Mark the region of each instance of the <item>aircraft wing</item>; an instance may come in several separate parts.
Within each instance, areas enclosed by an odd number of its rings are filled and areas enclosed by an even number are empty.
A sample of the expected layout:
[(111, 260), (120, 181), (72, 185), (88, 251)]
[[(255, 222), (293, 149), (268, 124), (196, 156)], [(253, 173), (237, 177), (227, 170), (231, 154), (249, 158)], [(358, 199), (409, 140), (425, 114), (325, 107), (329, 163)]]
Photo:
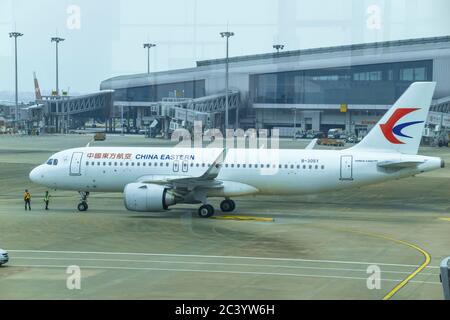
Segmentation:
[(186, 189), (190, 191), (195, 189), (199, 187), (208, 188), (219, 188), (222, 186), (222, 182), (217, 180), (216, 179), (220, 172), (221, 167), (224, 160), (224, 155), (225, 149), (220, 154), (207, 170), (200, 176), (190, 176), (186, 175), (182, 176), (166, 175), (152, 175), (144, 176), (138, 179), (138, 182), (144, 183), (155, 184), (169, 185), (177, 189)]
[(387, 168), (399, 169), (406, 168), (415, 167), (425, 162), (421, 161), (401, 160), (386, 160), (388, 161), (383, 161), (378, 163), (378, 167)]

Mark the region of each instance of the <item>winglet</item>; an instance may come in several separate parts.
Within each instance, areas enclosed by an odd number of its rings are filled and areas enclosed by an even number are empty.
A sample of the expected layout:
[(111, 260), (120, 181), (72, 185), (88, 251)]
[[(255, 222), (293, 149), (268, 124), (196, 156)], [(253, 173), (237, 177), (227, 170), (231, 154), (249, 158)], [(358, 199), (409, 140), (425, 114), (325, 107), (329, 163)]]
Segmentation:
[(222, 149), (221, 153), (219, 155), (216, 159), (211, 165), (208, 169), (199, 179), (204, 180), (212, 180), (216, 178), (219, 174), (223, 164), (225, 157), (225, 149)]
[(93, 139), (87, 143), (86, 147), (89, 148), (91, 143), (95, 140)]
[(318, 139), (316, 138), (317, 139), (313, 139), (308, 145), (305, 149), (306, 150), (310, 150), (314, 149), (317, 143)]

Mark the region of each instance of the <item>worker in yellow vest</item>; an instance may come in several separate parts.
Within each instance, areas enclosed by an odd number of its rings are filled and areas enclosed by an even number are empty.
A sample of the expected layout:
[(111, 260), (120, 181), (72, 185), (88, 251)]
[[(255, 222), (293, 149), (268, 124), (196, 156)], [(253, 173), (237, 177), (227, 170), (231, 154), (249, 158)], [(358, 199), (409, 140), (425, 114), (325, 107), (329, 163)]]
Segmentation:
[(49, 191), (46, 191), (44, 196), (45, 210), (49, 210), (49, 208), (48, 208), (50, 196)]
[(30, 211), (31, 209), (31, 194), (27, 191), (29, 190), (25, 190), (24, 194), (25, 210), (27, 210), (27, 207)]

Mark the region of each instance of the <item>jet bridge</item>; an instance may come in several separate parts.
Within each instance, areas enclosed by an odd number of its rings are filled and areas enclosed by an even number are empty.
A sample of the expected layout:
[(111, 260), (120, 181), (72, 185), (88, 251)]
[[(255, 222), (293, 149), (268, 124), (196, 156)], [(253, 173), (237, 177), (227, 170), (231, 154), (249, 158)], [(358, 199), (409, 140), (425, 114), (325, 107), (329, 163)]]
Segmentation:
[[(177, 122), (180, 126), (190, 129), (193, 125), (195, 121), (201, 121), (205, 128), (222, 128), (226, 105), (226, 96), (225, 92), (220, 94), (212, 95), (194, 99), (182, 99), (174, 102), (172, 98), (163, 99), (162, 103), (163, 109), (165, 108), (168, 116), (170, 117), (172, 122)], [(239, 90), (230, 90), (228, 97), (228, 101), (229, 111), (236, 110), (240, 105), (241, 98)], [(232, 114), (230, 112), (230, 118), (233, 118)]]
[(106, 90), (96, 93), (77, 96), (42, 96), (41, 99), (36, 100), (37, 104), (42, 105), (42, 115), (44, 119), (46, 131), (53, 132), (68, 131), (69, 128), (78, 127), (83, 124), (85, 119), (90, 118), (96, 118), (103, 121), (110, 118), (113, 104), (112, 102), (113, 90)]

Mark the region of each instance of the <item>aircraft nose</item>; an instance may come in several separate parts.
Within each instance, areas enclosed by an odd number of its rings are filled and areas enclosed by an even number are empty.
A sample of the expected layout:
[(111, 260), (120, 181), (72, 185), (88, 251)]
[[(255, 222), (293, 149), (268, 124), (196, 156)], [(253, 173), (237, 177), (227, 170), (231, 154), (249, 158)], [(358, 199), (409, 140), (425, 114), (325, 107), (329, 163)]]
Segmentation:
[(30, 172), (29, 177), (32, 182), (38, 183), (40, 178), (41, 178), (40, 166), (35, 168)]

